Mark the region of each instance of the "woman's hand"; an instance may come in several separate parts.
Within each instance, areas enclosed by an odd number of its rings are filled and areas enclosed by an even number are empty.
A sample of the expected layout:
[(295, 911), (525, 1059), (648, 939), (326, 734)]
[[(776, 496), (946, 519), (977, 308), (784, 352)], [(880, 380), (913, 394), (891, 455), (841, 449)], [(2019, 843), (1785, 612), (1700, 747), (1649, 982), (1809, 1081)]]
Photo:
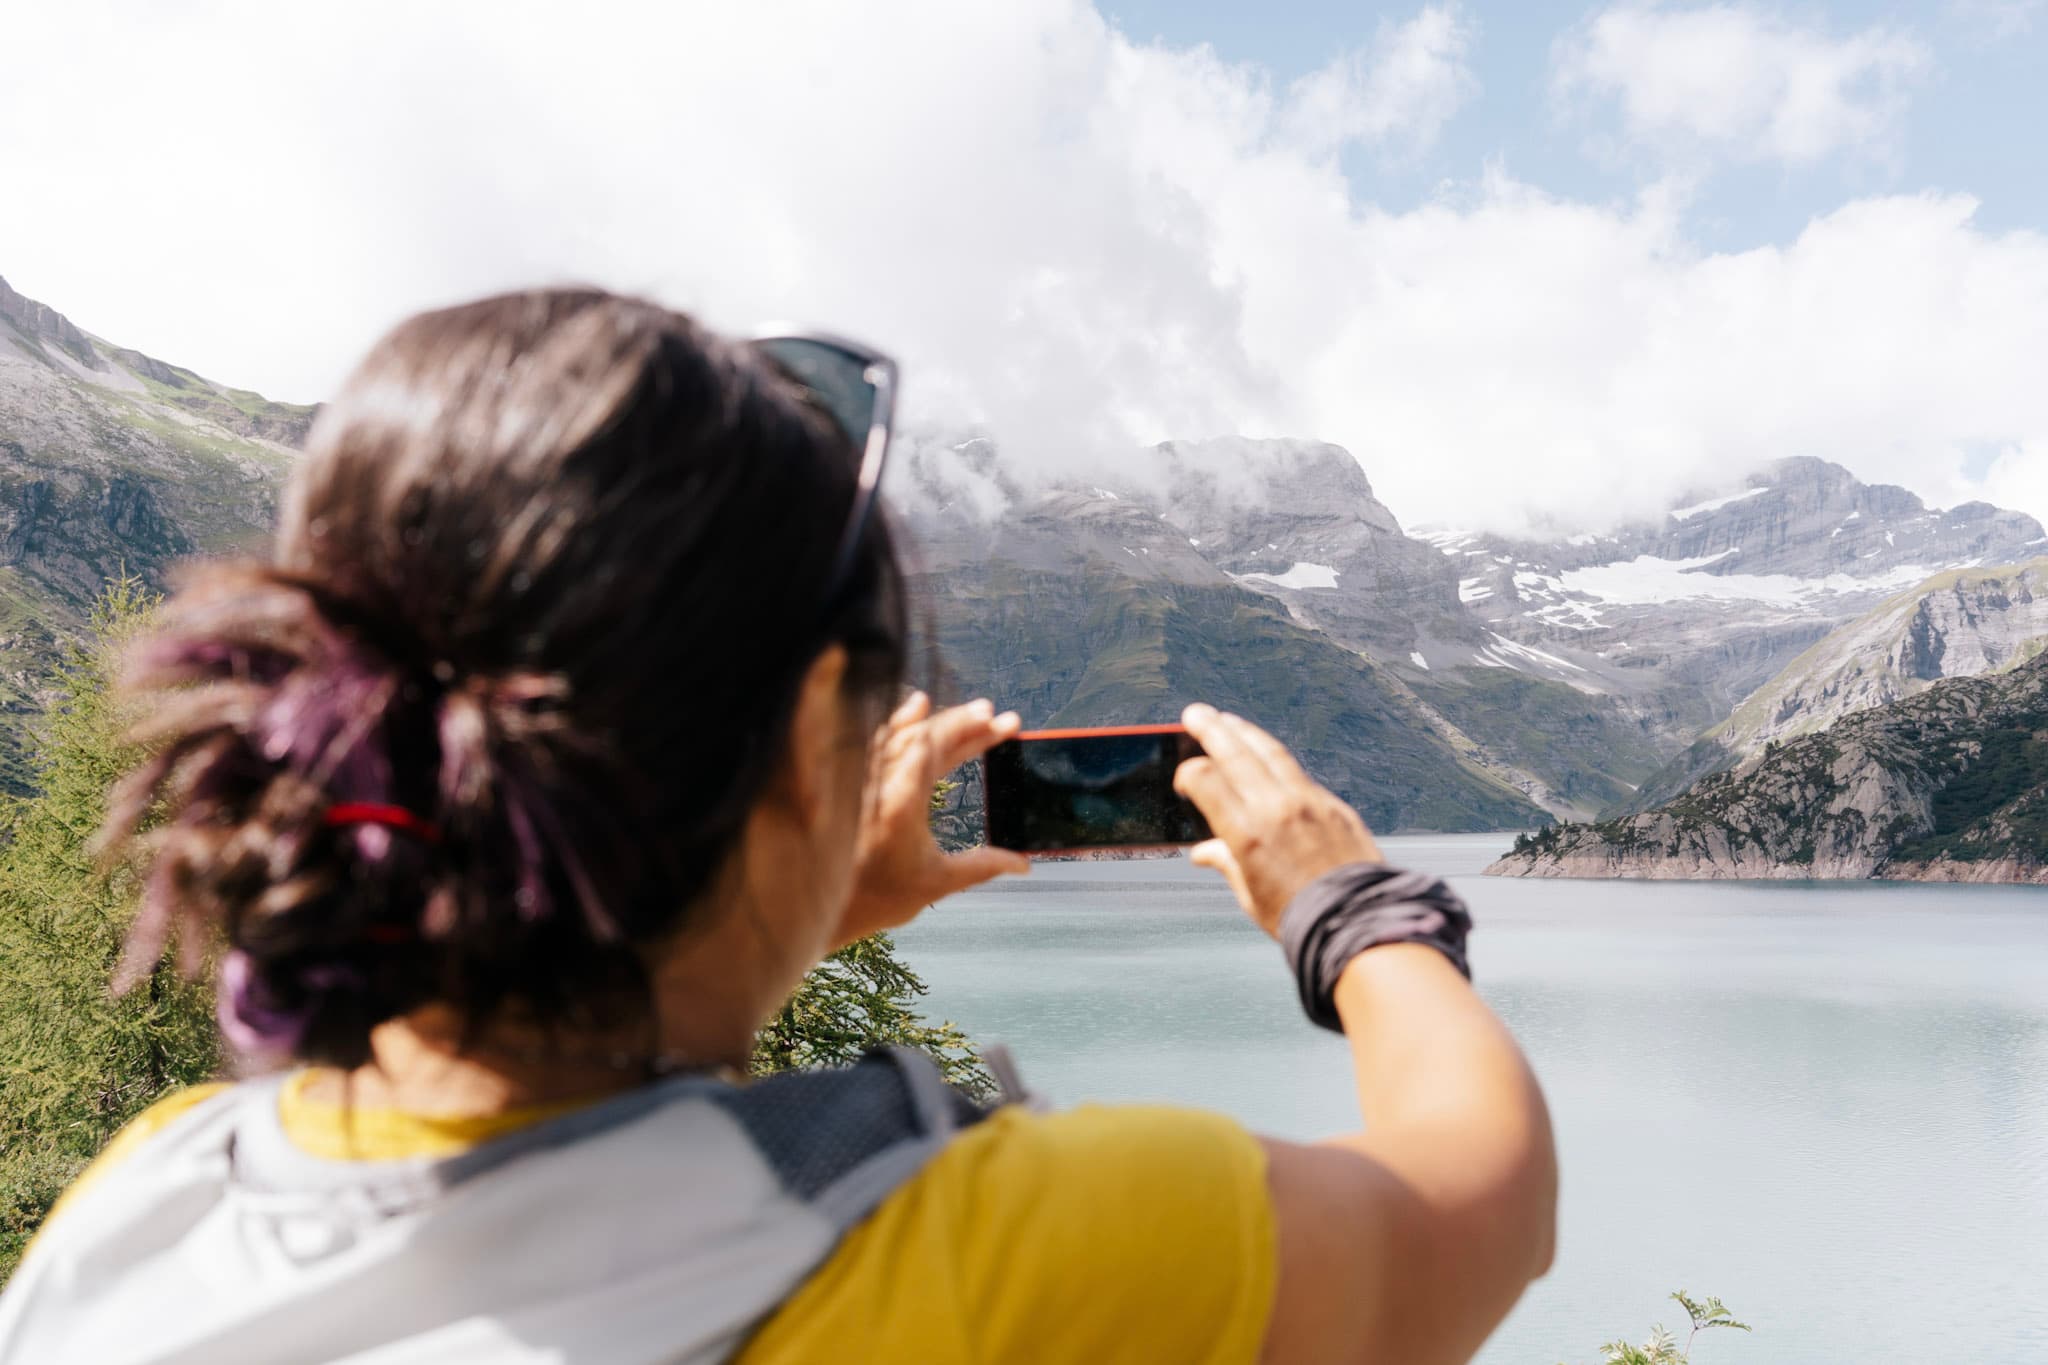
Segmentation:
[(1022, 724), (1015, 713), (998, 714), (986, 698), (933, 713), (929, 696), (917, 691), (882, 725), (871, 746), (867, 802), (857, 843), (854, 890), (834, 947), (907, 922), (933, 902), (1007, 873), (1028, 873), (1030, 861), (1018, 852), (984, 847), (948, 855), (939, 848), (931, 827), (931, 800), (936, 785), (945, 775), (1017, 733)]
[(1191, 861), (1220, 870), (1250, 917), (1276, 937), (1281, 915), (1296, 893), (1320, 876), (1348, 863), (1383, 860), (1374, 838), (1356, 812), (1306, 774), (1283, 744), (1248, 720), (1198, 703), (1185, 709), (1182, 721), (1207, 752), (1180, 764), (1174, 779), (1174, 788), (1201, 811), (1217, 837), (1193, 846)]

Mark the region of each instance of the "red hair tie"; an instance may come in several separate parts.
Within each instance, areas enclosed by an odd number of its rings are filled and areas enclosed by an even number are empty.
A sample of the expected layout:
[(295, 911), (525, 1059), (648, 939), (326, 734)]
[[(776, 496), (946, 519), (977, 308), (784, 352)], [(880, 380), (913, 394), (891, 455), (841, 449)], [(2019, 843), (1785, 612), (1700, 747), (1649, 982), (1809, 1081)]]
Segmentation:
[(332, 805), (324, 812), (322, 823), (329, 828), (356, 825), (376, 825), (409, 834), (431, 845), (439, 843), (442, 833), (437, 825), (400, 806), (367, 802), (345, 802)]

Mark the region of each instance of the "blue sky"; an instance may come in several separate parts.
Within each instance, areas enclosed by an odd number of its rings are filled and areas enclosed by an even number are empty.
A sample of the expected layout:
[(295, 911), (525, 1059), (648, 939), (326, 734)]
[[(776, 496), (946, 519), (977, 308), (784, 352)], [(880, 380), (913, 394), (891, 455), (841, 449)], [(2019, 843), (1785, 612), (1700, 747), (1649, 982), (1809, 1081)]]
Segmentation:
[(757, 0), (746, 5), (373, 0), (73, 0), (1, 6), (0, 275), (99, 334), (240, 386), (299, 401), (332, 395), (363, 348), (406, 313), (497, 289), (574, 279), (652, 295), (735, 331), (772, 318), (811, 321), (875, 340), (904, 361), (906, 415), (930, 439), (991, 436), (1020, 476), (1075, 477), (1155, 440), (1233, 434), (1311, 437), (1345, 445), (1404, 521), (1576, 533), (1726, 490), (1776, 457), (1818, 455), (1942, 505), (1980, 498), (2048, 517), (2048, 80), (2048, 0), (1932, 0), (1890, 7), (1749, 0), (1597, 0), (1573, 5), (1437, 0), (1367, 6), (1202, 0)]
[[(1701, 177), (1693, 222), (1700, 242), (1729, 249), (1785, 239), (1810, 219), (1857, 195), (1923, 189), (1967, 192), (1982, 201), (1977, 221), (1987, 228), (2048, 229), (2048, 3), (1963, 3), (1923, 0), (1916, 4), (1775, 4), (1756, 8), (1824, 34), (1840, 36), (1877, 26), (1908, 36), (1928, 51), (1930, 67), (1908, 85), (1904, 114), (1882, 156), (1836, 158), (1797, 168), (1769, 164), (1722, 166)], [(1348, 161), (1359, 196), (1394, 207), (1435, 194), (1443, 181), (1469, 180), (1495, 158), (1513, 174), (1561, 195), (1591, 199), (1627, 196), (1668, 168), (1654, 158), (1604, 155), (1588, 150), (1601, 125), (1583, 112), (1560, 106), (1552, 91), (1553, 44), (1607, 6), (1548, 0), (1461, 5), (1475, 33), (1468, 57), (1480, 93), (1445, 125), (1436, 144), (1421, 156), (1392, 159), (1353, 152)], [(1324, 3), (1319, 0), (1109, 0), (1102, 11), (1133, 40), (1180, 46), (1207, 44), (1224, 60), (1258, 65), (1282, 85), (1322, 66), (1334, 51), (1369, 41), (1382, 26), (1402, 23), (1415, 12), (1410, 5)]]

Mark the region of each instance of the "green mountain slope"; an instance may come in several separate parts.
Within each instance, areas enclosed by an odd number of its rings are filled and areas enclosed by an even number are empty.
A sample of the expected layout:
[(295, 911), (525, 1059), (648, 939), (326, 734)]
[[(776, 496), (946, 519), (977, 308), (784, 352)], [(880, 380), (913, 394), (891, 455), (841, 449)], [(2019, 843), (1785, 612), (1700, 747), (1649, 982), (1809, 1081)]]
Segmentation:
[(17, 293), (0, 279), (0, 716), (0, 787), (21, 790), (20, 742), (23, 730), (41, 710), (51, 669), (65, 642), (79, 638), (90, 605), (106, 581), (126, 573), (160, 589), (177, 559), (258, 544), (273, 522), (278, 489), (311, 420), (312, 409), (270, 402), (94, 337), (53, 309)]
[(1022, 712), (1028, 726), (1138, 723), (1174, 718), (1185, 703), (1201, 699), (1260, 720), (1294, 748), (1307, 767), (1382, 829), (1479, 830), (1526, 827), (1545, 815), (1518, 792), (1470, 766), (1370, 662), (1293, 621), (1270, 600), (1235, 587), (1128, 576), (1097, 560), (1054, 571), (999, 559), (914, 577), (916, 600), (961, 688)]
[(1419, 697), (1500, 762), (1541, 782), (1540, 804), (1558, 814), (1588, 816), (1625, 803), (1633, 797), (1635, 786), (1659, 769), (1668, 749), (1659, 728), (1610, 697), (1590, 695), (1555, 681), (1505, 669), (1468, 667), (1434, 671), (1422, 678), (1409, 677), (1408, 684)]
[(2007, 673), (1943, 681), (1911, 697), (1850, 715), (1819, 733), (1768, 743), (1760, 756), (1737, 769), (1709, 776), (1657, 809), (1609, 822), (1555, 827), (1525, 838), (1489, 871), (1498, 875), (1693, 878), (1881, 877), (1938, 880), (2048, 882), (2048, 655), (2039, 655)]

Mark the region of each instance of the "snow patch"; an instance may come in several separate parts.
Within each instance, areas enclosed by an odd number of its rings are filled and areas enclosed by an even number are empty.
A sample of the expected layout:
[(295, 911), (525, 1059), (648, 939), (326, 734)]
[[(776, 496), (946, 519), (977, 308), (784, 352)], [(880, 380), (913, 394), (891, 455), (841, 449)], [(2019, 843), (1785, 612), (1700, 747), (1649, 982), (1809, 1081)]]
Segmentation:
[(1580, 631), (1588, 631), (1603, 628), (1599, 608), (1591, 604), (1574, 600), (1566, 600), (1547, 605), (1533, 614), (1532, 618), (1550, 626)]
[(1278, 575), (1253, 573), (1235, 576), (1241, 581), (1250, 580), (1267, 582), (1279, 587), (1299, 590), (1312, 588), (1333, 589), (1338, 585), (1338, 572), (1330, 566), (1296, 561), (1286, 573)]
[(1411, 651), (1410, 658), (1413, 663), (1418, 667), (1426, 671), (1430, 668), (1427, 661), (1420, 652)]
[(1493, 590), (1482, 576), (1460, 580), (1459, 593), (1461, 602), (1468, 603), (1482, 601), (1493, 596)]
[(1111, 500), (1120, 500), (1119, 495), (1111, 491), (1096, 487), (1092, 491), (1099, 497)]
[(1768, 486), (1753, 488), (1672, 511), (1669, 515), (1673, 520), (1685, 521), (1697, 516), (1770, 491)]
[(1584, 668), (1549, 653), (1514, 642), (1496, 633), (1489, 632), (1498, 649), (1510, 655), (1538, 663), (1566, 669), (1576, 672), (1586, 672)]
[(1841, 594), (1895, 591), (1919, 583), (1936, 571), (1917, 565), (1902, 566), (1885, 575), (1865, 578), (1840, 573), (1808, 579), (1782, 574), (1712, 574), (1697, 572), (1737, 552), (1732, 550), (1704, 558), (1668, 560), (1645, 555), (1630, 561), (1567, 571), (1558, 578), (1563, 590), (1607, 603), (1641, 605), (1693, 600), (1748, 601), (1788, 607), (1806, 607), (1825, 597)]
[(1412, 537), (1430, 545), (1446, 556), (1457, 557), (1462, 554), (1483, 553), (1470, 548), (1474, 543), (1474, 538), (1469, 534), (1461, 531), (1442, 529), (1416, 529), (1410, 533)]

